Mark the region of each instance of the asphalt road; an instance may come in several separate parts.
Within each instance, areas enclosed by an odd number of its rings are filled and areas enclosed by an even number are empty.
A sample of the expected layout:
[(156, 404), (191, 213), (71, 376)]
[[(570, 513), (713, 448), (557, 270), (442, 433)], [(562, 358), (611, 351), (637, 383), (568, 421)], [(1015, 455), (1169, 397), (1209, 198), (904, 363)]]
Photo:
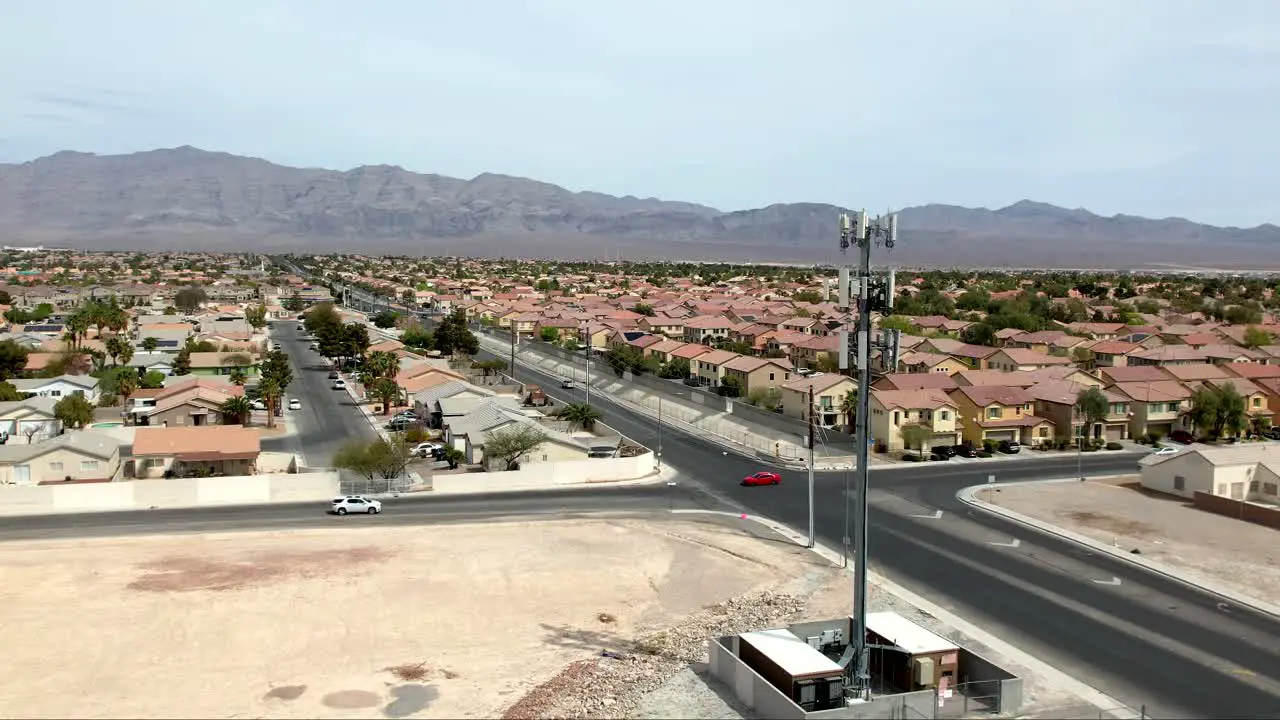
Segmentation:
[(273, 321), (270, 326), (271, 337), (291, 359), (295, 378), (285, 394), (290, 398), (297, 398), (301, 404), (301, 410), (285, 411), (292, 417), (296, 430), (293, 436), (263, 440), (263, 449), (301, 453), (309, 467), (329, 467), (333, 455), (342, 444), (353, 438), (375, 440), (375, 433), (347, 392), (332, 389), (328, 375), (329, 369), (318, 354), (309, 349), (310, 341), (302, 339), (295, 322)]
[[(870, 547), (872, 569), (948, 608), (1129, 705), (1144, 706), (1153, 717), (1280, 717), (1280, 622), (1240, 607), (1220, 608), (1222, 599), (1078, 546), (975, 511), (955, 498), (958, 489), (986, 482), (993, 473), (998, 483), (1076, 476), (1075, 456), (982, 463), (959, 461), (875, 468), (872, 472)], [(661, 460), (733, 507), (778, 520), (804, 532), (809, 523), (806, 473), (781, 468), (782, 486), (743, 488), (739, 480), (763, 467), (759, 461), (664, 427)], [(839, 549), (845, 534), (846, 472), (826, 472), (815, 478), (815, 527), (820, 542)], [(643, 445), (658, 447), (657, 423), (593, 394), (592, 400), (604, 422)], [(1134, 471), (1135, 454), (1102, 452), (1083, 457), (1084, 474), (1097, 476)], [(516, 370), (519, 379), (540, 384), (559, 400), (585, 402), (585, 391), (560, 389), (555, 377), (521, 363)], [(991, 544), (1020, 540), (1016, 549)]]
[[(1075, 457), (983, 463), (933, 463), (874, 469), (872, 473), (870, 551), (874, 569), (1108, 694), (1155, 717), (1280, 717), (1280, 628), (1276, 621), (1115, 559), (972, 510), (955, 499), (957, 489), (982, 482), (993, 472), (998, 482), (1075, 476)], [(743, 489), (738, 480), (761, 467), (758, 461), (667, 428), (662, 431), (662, 460), (682, 473), (677, 495), (662, 487), (646, 500), (630, 497), (624, 504), (652, 509), (655, 498), (667, 497), (669, 503), (708, 502), (706, 494), (723, 501), (727, 506), (770, 517), (802, 530), (807, 526), (808, 501), (804, 473), (782, 469), (782, 486)], [(821, 542), (838, 548), (845, 533), (846, 473), (818, 473), (815, 484), (816, 531)], [(657, 447), (659, 431), (655, 422), (593, 395), (605, 422), (640, 443)], [(1099, 452), (1083, 460), (1086, 476), (1131, 471), (1135, 456)], [(442, 497), (424, 499), (411, 516), (418, 521), (455, 517), (455, 502)], [(553, 377), (520, 365), (516, 377), (543, 385), (557, 399), (583, 401), (584, 392), (560, 390)], [(563, 509), (563, 497), (544, 494), (514, 501), (523, 512)], [(275, 524), (268, 516), (246, 521), (247, 526)], [(612, 498), (608, 490), (582, 492)], [(475, 497), (471, 501), (487, 507), (492, 501)], [(407, 512), (399, 506), (386, 519)], [(1018, 547), (996, 545), (1015, 539)]]

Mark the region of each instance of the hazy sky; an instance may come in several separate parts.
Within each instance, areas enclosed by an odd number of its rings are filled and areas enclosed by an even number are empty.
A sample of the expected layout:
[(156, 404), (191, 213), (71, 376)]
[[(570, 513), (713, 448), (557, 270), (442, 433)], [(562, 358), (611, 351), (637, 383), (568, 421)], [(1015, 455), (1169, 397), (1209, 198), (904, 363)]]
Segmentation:
[(572, 188), (694, 201), (730, 210), (791, 201), (828, 202), (876, 210), (932, 202), (999, 207), (1026, 197), (1108, 214), (1179, 215), (1220, 224), (1250, 225), (1280, 219), (1275, 197), (1280, 159), (1280, 1), (1150, 0), (919, 0), (809, 0), (769, 3), (752, 0), (448, 0), (183, 0), (56, 0), (6, 3), (0, 38), (0, 162), (24, 161), (63, 149), (118, 153), (188, 144), (291, 164), (340, 168), (380, 163), (462, 177), (489, 171), (532, 177)]

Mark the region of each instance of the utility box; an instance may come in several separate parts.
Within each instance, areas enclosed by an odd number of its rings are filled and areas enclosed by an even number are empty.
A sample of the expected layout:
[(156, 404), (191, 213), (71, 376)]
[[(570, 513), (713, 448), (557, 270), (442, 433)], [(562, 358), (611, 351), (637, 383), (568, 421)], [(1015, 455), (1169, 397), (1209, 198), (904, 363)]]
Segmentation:
[(932, 688), (947, 696), (955, 689), (958, 675), (960, 648), (945, 638), (893, 612), (877, 612), (867, 614), (867, 641), (872, 644), (886, 647), (870, 649), (871, 672), (887, 680), (903, 693)]
[(745, 633), (738, 636), (738, 655), (741, 661), (776, 687), (806, 712), (811, 712), (844, 707), (844, 671), (842, 667), (790, 631), (780, 629)]

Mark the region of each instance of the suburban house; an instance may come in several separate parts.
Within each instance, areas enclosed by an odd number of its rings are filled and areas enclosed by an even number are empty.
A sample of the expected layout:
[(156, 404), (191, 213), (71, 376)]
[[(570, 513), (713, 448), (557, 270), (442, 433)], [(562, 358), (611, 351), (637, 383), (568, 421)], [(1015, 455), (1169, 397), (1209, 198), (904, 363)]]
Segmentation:
[(68, 482), (112, 482), (121, 480), (122, 467), (119, 441), (103, 432), (81, 431), (64, 434), (47, 441), (31, 444), (7, 444), (0, 447), (0, 484), (31, 485), (54, 484)]
[(1240, 501), (1254, 501), (1273, 505), (1280, 502), (1280, 445), (1273, 443), (1250, 443), (1222, 446), (1193, 444), (1172, 455), (1149, 455), (1139, 461), (1142, 486), (1150, 490), (1193, 499), (1197, 493)]
[(637, 328), (652, 333), (677, 338), (684, 337), (685, 319), (662, 316), (644, 317), (637, 321)]
[(1004, 348), (998, 350), (987, 357), (985, 361), (987, 369), (1000, 370), (1011, 372), (1029, 372), (1048, 367), (1059, 366), (1072, 366), (1073, 362), (1070, 358), (1024, 348)]
[(1109, 391), (1122, 394), (1130, 399), (1130, 437), (1137, 438), (1153, 433), (1161, 437), (1166, 437), (1175, 430), (1185, 429), (1189, 426), (1184, 415), (1190, 408), (1191, 391), (1182, 383), (1172, 380), (1117, 383), (1108, 388)]
[[(481, 463), (484, 459), (483, 446), (490, 433), (514, 427), (523, 423), (532, 424), (547, 435), (547, 441), (530, 455), (520, 459), (522, 463), (571, 461), (588, 459), (591, 452), (590, 445), (565, 433), (556, 431), (526, 416), (516, 408), (507, 406), (493, 398), (475, 406), (465, 415), (452, 419), (446, 430), (445, 442), (463, 453), (469, 463)], [(504, 468), (496, 467), (489, 469), (500, 470)]]
[(1166, 345), (1128, 354), (1128, 366), (1162, 366), (1203, 364), (1208, 362), (1207, 355), (1200, 350), (1186, 345)]
[(649, 346), (644, 351), (647, 356), (654, 357), (659, 363), (664, 364), (668, 363), (672, 359), (671, 352), (687, 345), (688, 344), (680, 340), (668, 339)]
[(683, 338), (688, 342), (706, 344), (710, 344), (716, 340), (728, 338), (734, 323), (726, 318), (718, 316), (698, 316), (686, 321), (683, 330)]
[(1004, 344), (1005, 348), (1014, 349), (1026, 349), (1042, 354), (1067, 354), (1074, 348), (1086, 342), (1085, 338), (1075, 336), (1063, 331), (1055, 330), (1031, 332), (1018, 335), (1008, 339)]
[(926, 352), (905, 352), (899, 358), (897, 371), (905, 373), (936, 373), (949, 376), (968, 367), (964, 362), (945, 354)]
[[(464, 416), (473, 407), (495, 396), (495, 392), (455, 379), (447, 379), (424, 388), (415, 393), (412, 397), (414, 411), (421, 417), (425, 418), (429, 427), (436, 428), (447, 427), (454, 417)], [(445, 402), (452, 399), (457, 402)], [(446, 414), (446, 410), (453, 411)]]
[(930, 389), (951, 390), (958, 386), (954, 376), (942, 374), (896, 373), (890, 373), (882, 376), (873, 382), (872, 387), (881, 390), (919, 390)]
[(810, 394), (812, 390), (815, 417), (816, 423), (822, 427), (832, 427), (846, 423), (849, 419), (843, 408), (845, 398), (856, 392), (857, 384), (847, 376), (835, 373), (822, 373), (806, 377), (796, 378), (782, 385), (782, 406), (784, 415), (808, 422), (810, 415)]
[(129, 404), (124, 413), (125, 424), (141, 427), (196, 427), (225, 424), (221, 408), (228, 399), (243, 395), (244, 389), (231, 383), (219, 384), (202, 379), (194, 379), (161, 388), (136, 390), (129, 398)]
[(576, 342), (578, 333), (579, 322), (573, 319), (559, 318), (541, 318), (535, 323), (533, 331), (536, 337), (545, 340), (547, 336), (553, 335), (552, 340), (556, 342), (572, 339)]
[(190, 375), (202, 376), (231, 375), (235, 368), (241, 368), (248, 377), (255, 377), (259, 372), (260, 357), (246, 352), (196, 352), (190, 354)]
[(691, 363), (691, 376), (695, 377), (703, 385), (711, 387), (718, 387), (722, 383), (725, 373), (725, 364), (742, 356), (737, 353), (725, 350), (710, 350), (712, 351), (697, 356)]
[(48, 397), (57, 399), (74, 394), (80, 394), (93, 405), (99, 401), (98, 379), (88, 375), (63, 375), (52, 378), (16, 378), (9, 381), (17, 391), (39, 397)]
[(985, 441), (1016, 441), (1028, 445), (1041, 444), (1054, 438), (1054, 426), (1052, 422), (1034, 414), (1035, 397), (1027, 389), (987, 385), (983, 386), (961, 386), (947, 393), (958, 404), (964, 441), (975, 446), (980, 446)]
[(876, 445), (885, 447), (891, 451), (904, 449), (905, 445), (901, 430), (906, 425), (919, 425), (928, 429), (931, 434), (923, 443), (924, 448), (956, 445), (960, 441), (956, 423), (958, 406), (942, 389), (929, 389), (905, 391), (873, 389), (870, 400), (872, 436)]
[[(1086, 432), (1085, 419), (1078, 411), (1077, 402), (1079, 394), (1091, 386), (1067, 382), (1056, 381), (1039, 383), (1029, 388), (1028, 392), (1035, 398), (1034, 415), (1050, 420), (1059, 433), (1063, 433), (1070, 429), (1071, 437), (1079, 437)], [(1107, 417), (1095, 427), (1089, 430), (1089, 437), (1111, 441), (1128, 439), (1130, 430), (1130, 398), (1122, 392), (1101, 390), (1109, 403)]]
[(1092, 356), (1092, 362), (1095, 367), (1122, 367), (1128, 365), (1128, 355), (1144, 349), (1140, 344), (1111, 340), (1095, 343), (1088, 348)]
[(159, 352), (152, 353), (138, 352), (133, 355), (125, 365), (137, 369), (141, 377), (150, 372), (158, 372), (167, 376), (173, 374), (173, 365), (175, 361), (175, 355), (171, 353)]
[(1027, 388), (1033, 386), (1037, 381), (1026, 373), (1019, 373), (1002, 370), (963, 370), (952, 375), (954, 381), (953, 387), (997, 385), (998, 386)]
[(825, 335), (808, 338), (795, 343), (791, 350), (790, 359), (795, 367), (818, 368), (823, 361), (838, 362), (839, 354), (840, 336), (838, 332)]
[(257, 431), (237, 425), (197, 427), (143, 427), (136, 430), (132, 452), (134, 461), (133, 476), (139, 479), (170, 477), (244, 476), (256, 474), (256, 465), (260, 452), (260, 436)]
[(934, 337), (926, 339), (913, 348), (916, 352), (926, 352), (951, 356), (965, 364), (969, 369), (986, 369), (985, 359), (997, 352), (998, 348), (968, 344), (954, 339)]
[(0, 402), (0, 434), (7, 444), (28, 443), (36, 443), (59, 436), (62, 431), (61, 423), (54, 415), (53, 408), (57, 401), (49, 397), (36, 397), (15, 401)]
[(789, 362), (779, 359), (738, 356), (722, 365), (724, 378), (736, 378), (744, 397), (780, 387), (783, 383), (790, 380), (792, 367)]

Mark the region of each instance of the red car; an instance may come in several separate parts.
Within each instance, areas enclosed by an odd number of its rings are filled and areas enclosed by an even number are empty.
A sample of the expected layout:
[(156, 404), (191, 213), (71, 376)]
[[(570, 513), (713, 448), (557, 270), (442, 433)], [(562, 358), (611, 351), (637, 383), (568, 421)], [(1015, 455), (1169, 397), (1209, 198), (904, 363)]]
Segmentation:
[(747, 477), (743, 479), (742, 485), (747, 486), (773, 485), (780, 484), (782, 477), (777, 473), (766, 471), (762, 471)]

